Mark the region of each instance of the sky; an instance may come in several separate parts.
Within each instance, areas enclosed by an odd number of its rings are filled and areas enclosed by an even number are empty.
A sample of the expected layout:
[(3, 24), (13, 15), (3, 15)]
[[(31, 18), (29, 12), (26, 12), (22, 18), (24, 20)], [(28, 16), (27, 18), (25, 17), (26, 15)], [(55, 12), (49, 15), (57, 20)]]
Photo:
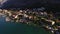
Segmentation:
[(34, 7), (42, 5), (55, 4), (60, 4), (60, 0), (4, 0), (0, 3), (3, 5), (0, 5), (4, 8), (13, 8), (13, 7), (17, 8), (20, 7), (18, 8), (25, 7)]

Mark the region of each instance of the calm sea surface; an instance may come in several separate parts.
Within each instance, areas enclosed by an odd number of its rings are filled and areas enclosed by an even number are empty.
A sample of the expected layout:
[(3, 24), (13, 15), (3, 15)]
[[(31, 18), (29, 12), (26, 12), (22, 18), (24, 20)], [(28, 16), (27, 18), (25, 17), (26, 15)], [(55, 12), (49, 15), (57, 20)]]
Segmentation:
[(42, 28), (38, 28), (38, 27), (31, 26), (24, 24), (18, 23), (20, 24), (14, 23), (10, 23), (5, 21), (5, 17), (1, 17), (0, 15), (0, 34), (51, 34), (49, 32)]

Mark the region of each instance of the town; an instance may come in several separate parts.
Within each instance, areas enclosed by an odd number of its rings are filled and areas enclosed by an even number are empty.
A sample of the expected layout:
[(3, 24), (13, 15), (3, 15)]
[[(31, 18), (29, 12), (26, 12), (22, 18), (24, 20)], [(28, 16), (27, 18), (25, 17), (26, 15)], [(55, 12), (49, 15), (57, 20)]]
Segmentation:
[(58, 30), (59, 27), (60, 29), (60, 26), (59, 26), (55, 24), (59, 24), (60, 22), (59, 18), (56, 18), (54, 15), (54, 13), (49, 11), (50, 12), (39, 10), (35, 9), (31, 9), (19, 10), (12, 10), (0, 9), (0, 15), (5, 15), (6, 16), (6, 20), (5, 18), (6, 22), (12, 22), (21, 23), (25, 24), (23, 23), (27, 24), (31, 24), (41, 26), (49, 30), (53, 33), (54, 33), (54, 31)]

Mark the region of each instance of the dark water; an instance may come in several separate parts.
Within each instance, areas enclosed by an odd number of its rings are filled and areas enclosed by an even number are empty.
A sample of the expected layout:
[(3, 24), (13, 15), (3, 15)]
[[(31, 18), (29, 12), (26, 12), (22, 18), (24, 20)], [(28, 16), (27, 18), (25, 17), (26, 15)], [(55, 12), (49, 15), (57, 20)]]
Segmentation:
[(18, 23), (20, 24), (14, 23), (5, 22), (5, 17), (0, 17), (0, 34), (51, 34), (49, 32), (42, 28), (38, 28), (38, 27), (31, 26), (24, 24)]

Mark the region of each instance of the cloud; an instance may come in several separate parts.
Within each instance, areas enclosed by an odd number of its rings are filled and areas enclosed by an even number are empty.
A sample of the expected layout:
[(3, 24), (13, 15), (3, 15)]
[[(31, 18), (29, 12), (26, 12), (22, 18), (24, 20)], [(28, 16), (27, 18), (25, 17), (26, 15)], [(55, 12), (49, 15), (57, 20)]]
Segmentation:
[(1, 5), (7, 1), (8, 0), (0, 0), (1, 4)]
[(0, 0), (1, 3), (2, 0)]

